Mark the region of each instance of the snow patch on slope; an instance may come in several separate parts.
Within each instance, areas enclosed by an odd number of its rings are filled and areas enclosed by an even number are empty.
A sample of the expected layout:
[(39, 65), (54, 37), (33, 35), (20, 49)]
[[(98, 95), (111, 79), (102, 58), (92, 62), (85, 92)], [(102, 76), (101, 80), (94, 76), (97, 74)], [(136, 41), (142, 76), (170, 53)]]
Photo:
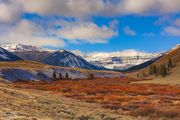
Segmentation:
[(111, 69), (117, 69), (119, 70), (126, 69), (133, 66), (143, 63), (147, 61), (155, 58), (159, 56), (159, 53), (148, 53), (135, 50), (131, 49), (129, 50), (120, 51), (114, 52), (98, 52), (92, 53), (86, 56), (85, 55), (85, 59), (93, 64), (100, 66), (102, 66)]
[(35, 46), (22, 44), (3, 44), (5, 45), (0, 45), (0, 47), (1, 47), (9, 51), (13, 52), (17, 52), (32, 51), (46, 51), (46, 49)]

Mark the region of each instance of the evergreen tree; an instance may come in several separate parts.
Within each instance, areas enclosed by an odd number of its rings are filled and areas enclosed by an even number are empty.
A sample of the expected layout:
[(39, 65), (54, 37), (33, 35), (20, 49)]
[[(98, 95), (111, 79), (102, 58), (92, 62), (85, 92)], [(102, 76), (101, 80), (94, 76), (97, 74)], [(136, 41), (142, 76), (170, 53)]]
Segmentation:
[(146, 75), (144, 69), (142, 72), (142, 76), (145, 77)]
[(152, 75), (153, 75), (153, 65), (151, 65), (149, 70), (149, 74)]
[(164, 63), (161, 68), (161, 76), (164, 77), (167, 75), (167, 69)]
[(152, 70), (153, 74), (155, 74), (157, 69), (156, 65), (153, 66), (153, 72)]
[(69, 79), (69, 77), (68, 73), (66, 73), (65, 78), (68, 79)]
[(54, 70), (53, 74), (53, 78), (52, 76), (53, 81), (56, 81), (57, 80), (56, 73)]
[(160, 68), (158, 66), (156, 70), (155, 76), (158, 76), (159, 74)]
[(151, 65), (149, 70), (149, 74), (152, 75), (156, 74), (157, 69), (156, 65)]
[(139, 78), (139, 73), (137, 73), (137, 77)]
[(159, 74), (162, 76), (163, 72), (163, 68), (161, 63)]
[(170, 58), (168, 62), (168, 67), (169, 69), (173, 67), (173, 64), (171, 58)]
[(93, 74), (91, 72), (89, 75), (89, 79), (93, 80), (95, 78)]
[(59, 73), (59, 80), (62, 80), (63, 78), (61, 73)]

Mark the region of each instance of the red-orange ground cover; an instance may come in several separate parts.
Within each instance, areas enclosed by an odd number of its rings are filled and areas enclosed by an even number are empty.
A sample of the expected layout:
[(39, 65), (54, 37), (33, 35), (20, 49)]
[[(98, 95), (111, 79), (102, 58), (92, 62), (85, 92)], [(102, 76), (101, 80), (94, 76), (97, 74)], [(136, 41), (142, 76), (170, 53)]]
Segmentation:
[(64, 96), (88, 102), (98, 103), (102, 105), (102, 107), (115, 110), (116, 112), (138, 116), (164, 117), (169, 118), (180, 118), (180, 86), (165, 85), (151, 84), (130, 84), (131, 81), (134, 81), (126, 78), (122, 79), (118, 78), (105, 78), (103, 79), (101, 78), (93, 80), (65, 80), (57, 81), (50, 83), (42, 82), (16, 82), (15, 87), (30, 89), (36, 89), (41, 90), (50, 91), (55, 94), (60, 94)]

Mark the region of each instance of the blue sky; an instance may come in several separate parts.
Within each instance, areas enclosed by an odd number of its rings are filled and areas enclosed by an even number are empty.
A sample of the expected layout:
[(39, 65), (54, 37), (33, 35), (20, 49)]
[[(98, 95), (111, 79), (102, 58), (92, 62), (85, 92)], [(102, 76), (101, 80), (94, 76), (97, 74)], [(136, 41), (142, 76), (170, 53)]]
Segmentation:
[(19, 43), (28, 44), (44, 47), (51, 49), (58, 49), (79, 50), (86, 53), (97, 52), (109, 52), (133, 49), (148, 52), (154, 52), (165, 51), (180, 43), (180, 0), (159, 0), (153, 0), (149, 1), (145, 0), (136, 0), (138, 1), (130, 0), (84, 0), (37, 0), (39, 1), (26, 0), (26, 2), (22, 0), (0, 0), (0, 10), (1, 8), (0, 17), (0, 44), (10, 43), (15, 44)]
[[(162, 17), (165, 17), (163, 16), (122, 16), (120, 17), (115, 18), (115, 20), (119, 21), (119, 23), (117, 27), (118, 35), (114, 37), (111, 38), (107, 43), (103, 44), (78, 44), (74, 46), (70, 45), (65, 48), (70, 49), (79, 49), (83, 51), (93, 52), (94, 51), (100, 51), (109, 52), (121, 50), (130, 49), (134, 49), (149, 52), (154, 52), (165, 51), (175, 46), (180, 43), (180, 38), (179, 36), (169, 35), (165, 35), (161, 32), (173, 21), (165, 21), (161, 24), (157, 24), (158, 20)], [(92, 20), (95, 22), (99, 25), (109, 24), (108, 23), (114, 19), (111, 18), (107, 18), (97, 17)], [(126, 27), (129, 26), (132, 30), (136, 32), (136, 35), (132, 36), (128, 35), (124, 32), (124, 28)], [(171, 16), (171, 20), (172, 18), (173, 20), (178, 18), (178, 16)]]

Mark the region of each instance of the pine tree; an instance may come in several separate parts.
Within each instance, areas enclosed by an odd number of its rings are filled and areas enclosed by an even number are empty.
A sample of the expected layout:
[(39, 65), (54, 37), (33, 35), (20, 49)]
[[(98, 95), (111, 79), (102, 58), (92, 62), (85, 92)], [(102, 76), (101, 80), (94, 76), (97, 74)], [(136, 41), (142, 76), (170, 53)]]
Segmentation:
[(137, 77), (139, 78), (139, 73), (137, 73)]
[(149, 74), (152, 75), (153, 75), (153, 65), (151, 65), (149, 70)]
[(155, 74), (155, 76), (158, 76), (159, 74), (160, 68), (158, 66)]
[(173, 66), (173, 64), (171, 58), (170, 58), (168, 62), (168, 68), (172, 68)]
[(67, 72), (65, 78), (68, 79), (69, 79), (69, 76)]
[(93, 80), (95, 78), (93, 74), (91, 72), (89, 75), (89, 79)]
[(57, 80), (56, 73), (54, 70), (53, 74), (53, 78), (52, 76), (53, 81), (56, 81)]
[(157, 69), (156, 65), (154, 65), (153, 68), (153, 74), (155, 74)]
[(144, 69), (142, 72), (142, 76), (145, 77), (146, 75)]
[(63, 78), (61, 73), (59, 73), (59, 80), (62, 80)]
[(149, 74), (152, 75), (156, 74), (157, 69), (156, 65), (151, 65), (149, 70)]
[(159, 75), (160, 74), (162, 77), (163, 73), (163, 65), (161, 63)]
[(165, 77), (167, 74), (167, 69), (165, 65), (163, 66), (164, 72)]
[(165, 65), (163, 64), (161, 68), (161, 76), (164, 77), (167, 75), (167, 69)]

